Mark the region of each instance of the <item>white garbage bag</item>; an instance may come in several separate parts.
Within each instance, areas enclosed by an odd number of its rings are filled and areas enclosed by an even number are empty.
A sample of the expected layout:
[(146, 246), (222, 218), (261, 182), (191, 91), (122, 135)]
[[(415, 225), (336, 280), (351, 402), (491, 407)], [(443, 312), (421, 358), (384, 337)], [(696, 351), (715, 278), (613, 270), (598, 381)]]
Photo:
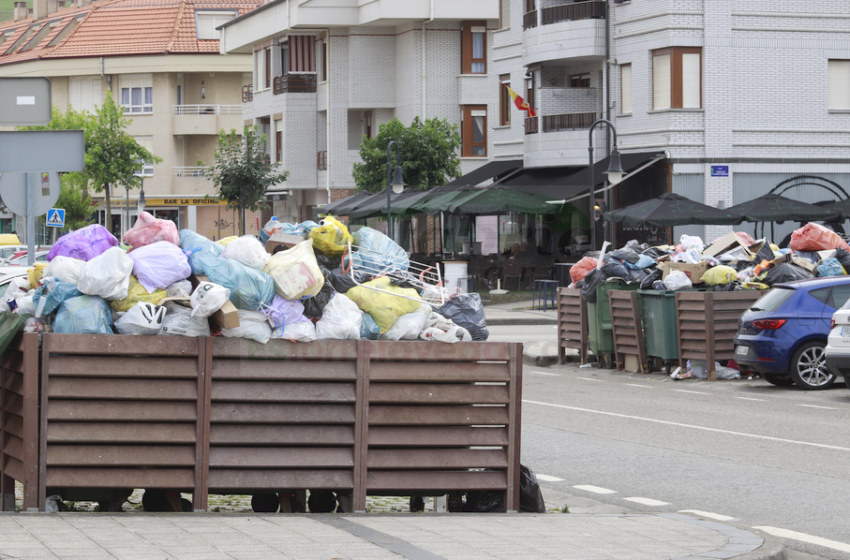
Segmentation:
[(192, 317), (190, 308), (178, 305), (171, 302), (166, 302), (167, 313), (163, 321), (162, 335), (197, 337), (205, 337), (211, 336), (211, 332), (207, 318), (199, 317)]
[(13, 278), (9, 283), (6, 291), (4, 295), (4, 301), (9, 302), (24, 297), (31, 289), (27, 276), (23, 276), (21, 277)]
[(158, 335), (162, 331), (166, 314), (166, 308), (162, 306), (158, 306), (148, 302), (139, 302), (132, 307), (119, 318), (115, 321), (114, 326), (119, 334), (140, 335)]
[(222, 307), (229, 299), (231, 293), (229, 289), (217, 284), (210, 282), (200, 282), (192, 294), (190, 302), (192, 307), (191, 315), (194, 317), (208, 317), (212, 315)]
[(388, 340), (417, 340), (422, 332), (427, 327), (432, 311), (431, 307), (427, 304), (423, 304), (416, 311), (399, 316), (388, 331), (381, 337)]
[(77, 286), (82, 293), (88, 295), (99, 296), (107, 300), (122, 300), (127, 298), (130, 281), (130, 276), (133, 270), (134, 263), (124, 250), (118, 247), (113, 247), (91, 260), (86, 262)]
[(55, 256), (47, 265), (44, 270), (43, 276), (56, 278), (61, 281), (77, 285), (83, 272), (86, 262), (75, 258), (63, 256)]
[(705, 245), (703, 241), (700, 237), (696, 236), (691, 236), (684, 234), (680, 236), (680, 243), (683, 247), (686, 252), (693, 247), (697, 249), (701, 253), (703, 250)]
[(315, 325), (310, 321), (303, 321), (299, 322), (286, 324), (283, 331), (279, 336), (275, 335), (276, 338), (280, 338), (286, 340), (301, 342), (311, 342), (317, 340), (317, 331)]
[(426, 328), (420, 335), (421, 340), (445, 342), (448, 343), (454, 343), (462, 341), (467, 342), (473, 341), (469, 332), (465, 329), (456, 325), (447, 331), (434, 327)]
[(35, 308), (33, 300), (35, 292), (34, 290), (30, 290), (27, 294), (15, 300), (17, 305), (16, 309), (16, 313), (21, 314), (35, 314)]
[(239, 322), (239, 326), (231, 329), (226, 328), (222, 328), (221, 332), (225, 337), (246, 338), (265, 344), (268, 342), (272, 335), (272, 329), (269, 323), (267, 316), (259, 312), (240, 309), (238, 310)]
[(663, 283), (666, 288), (671, 291), (675, 291), (685, 289), (689, 289), (693, 287), (692, 282), (684, 272), (680, 271), (672, 271), (667, 277), (663, 279)]
[[(362, 313), (356, 304), (344, 294), (335, 293), (324, 309), (322, 318), (316, 324), (316, 333), (319, 339), (350, 340), (359, 340), (362, 317)], [(283, 328), (285, 334), (288, 325)]]
[(190, 280), (182, 280), (172, 284), (166, 288), (166, 297), (184, 297), (189, 298), (192, 294), (192, 286)]
[(224, 258), (236, 260), (249, 267), (262, 271), (272, 257), (265, 249), (262, 243), (254, 235), (246, 235), (234, 240), (227, 244), (220, 256)]

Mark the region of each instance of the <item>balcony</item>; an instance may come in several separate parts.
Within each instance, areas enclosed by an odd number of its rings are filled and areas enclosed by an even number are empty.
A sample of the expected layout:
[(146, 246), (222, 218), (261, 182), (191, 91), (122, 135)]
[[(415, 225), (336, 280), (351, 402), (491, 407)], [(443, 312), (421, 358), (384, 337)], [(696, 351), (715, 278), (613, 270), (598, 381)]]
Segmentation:
[(528, 12), (523, 15), (523, 31), (531, 28), (537, 27), (537, 10), (533, 10)]
[(548, 25), (568, 21), (587, 19), (604, 19), (605, 15), (606, 7), (604, 2), (599, 0), (592, 0), (588, 1), (565, 4), (542, 9), (542, 25)]
[(242, 88), (242, 103), (253, 102), (253, 89), (252, 85), (244, 85)]
[(242, 105), (174, 105), (172, 109), (172, 134), (177, 135), (218, 135), (221, 130), (242, 129)]
[(325, 171), (328, 169), (327, 152), (326, 150), (322, 151), (317, 151), (317, 170), (321, 171)]
[(203, 177), (208, 167), (173, 167), (173, 175), (177, 177)]
[(286, 75), (274, 77), (273, 82), (273, 94), (278, 95), (288, 93), (316, 93), (317, 79), (316, 75), (310, 74), (288, 74)]
[(601, 118), (601, 113), (593, 112), (580, 112), (578, 113), (567, 113), (551, 115), (545, 115), (541, 117), (542, 123), (542, 133), (557, 132), (566, 130), (587, 129), (599, 118)]
[[(526, 134), (524, 142), (524, 158), (526, 167), (541, 167), (571, 165), (586, 165), (588, 154), (588, 129), (602, 114), (598, 112), (580, 112), (574, 113), (549, 114), (526, 119)], [(594, 146), (605, 146), (603, 127), (598, 127), (594, 132)]]
[(526, 135), (538, 133), (539, 124), (538, 117), (528, 117), (524, 119), (524, 130)]
[(212, 194), (214, 190), (212, 181), (208, 180), (204, 175), (207, 167), (173, 167), (172, 189), (176, 192), (188, 195), (200, 195), (200, 196)]
[(530, 27), (525, 27), (523, 33), (523, 66), (550, 61), (588, 62), (605, 59), (605, 5), (603, 1), (590, 0), (539, 9), (541, 26), (536, 24)]

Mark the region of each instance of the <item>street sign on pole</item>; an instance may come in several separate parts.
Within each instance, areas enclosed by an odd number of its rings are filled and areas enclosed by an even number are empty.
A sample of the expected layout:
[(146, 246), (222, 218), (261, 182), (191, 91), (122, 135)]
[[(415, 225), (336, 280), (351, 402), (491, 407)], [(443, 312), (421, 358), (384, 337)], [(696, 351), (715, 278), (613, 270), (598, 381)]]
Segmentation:
[(0, 126), (47, 126), (52, 118), (51, 84), (49, 79), (41, 77), (15, 78), (0, 78)]
[(85, 145), (84, 132), (80, 130), (51, 130), (47, 131), (0, 131), (0, 172), (28, 172), (39, 173), (48, 171), (65, 172), (83, 171), (85, 164)]
[(60, 228), (64, 227), (65, 219), (65, 210), (61, 209), (51, 208), (47, 213), (47, 218), (46, 225), (49, 227), (55, 227)]
[[(5, 205), (11, 212), (23, 216), (27, 216), (28, 186), (27, 173), (4, 172), (0, 178), (0, 197)], [(43, 215), (54, 206), (60, 196), (60, 181), (59, 172), (50, 172), (34, 174), (36, 179), (36, 185), (34, 195), (34, 212), (37, 217)], [(44, 182), (45, 176), (48, 180)]]

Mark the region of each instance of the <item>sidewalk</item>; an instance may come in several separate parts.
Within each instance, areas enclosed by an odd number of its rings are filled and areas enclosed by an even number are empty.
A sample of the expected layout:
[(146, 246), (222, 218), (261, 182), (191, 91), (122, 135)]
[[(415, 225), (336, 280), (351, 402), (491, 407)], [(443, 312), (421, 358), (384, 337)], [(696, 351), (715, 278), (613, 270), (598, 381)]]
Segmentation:
[(733, 558), (752, 560), (785, 560), (784, 547), (745, 530), (680, 514), (342, 514), (309, 515), (279, 514), (156, 514), (130, 513), (116, 514), (57, 513), (51, 514), (0, 514), (0, 558), (28, 559), (209, 560), (255, 560), (288, 559), (311, 560), (379, 560), (383, 559), (440, 560), (502, 559), (507, 560), (639, 560)]
[(490, 305), (484, 306), (484, 311), (486, 319), (488, 325), (552, 325), (557, 324), (557, 315), (556, 310), (549, 305), (548, 311), (538, 310), (532, 310), (532, 300), (504, 304)]

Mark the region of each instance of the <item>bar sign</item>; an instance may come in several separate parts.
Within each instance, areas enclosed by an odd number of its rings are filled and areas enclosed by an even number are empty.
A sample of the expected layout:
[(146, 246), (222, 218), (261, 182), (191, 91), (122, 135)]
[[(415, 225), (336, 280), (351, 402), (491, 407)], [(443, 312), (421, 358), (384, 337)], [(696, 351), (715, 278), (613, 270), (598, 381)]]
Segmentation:
[(729, 177), (729, 165), (711, 165), (711, 177)]

